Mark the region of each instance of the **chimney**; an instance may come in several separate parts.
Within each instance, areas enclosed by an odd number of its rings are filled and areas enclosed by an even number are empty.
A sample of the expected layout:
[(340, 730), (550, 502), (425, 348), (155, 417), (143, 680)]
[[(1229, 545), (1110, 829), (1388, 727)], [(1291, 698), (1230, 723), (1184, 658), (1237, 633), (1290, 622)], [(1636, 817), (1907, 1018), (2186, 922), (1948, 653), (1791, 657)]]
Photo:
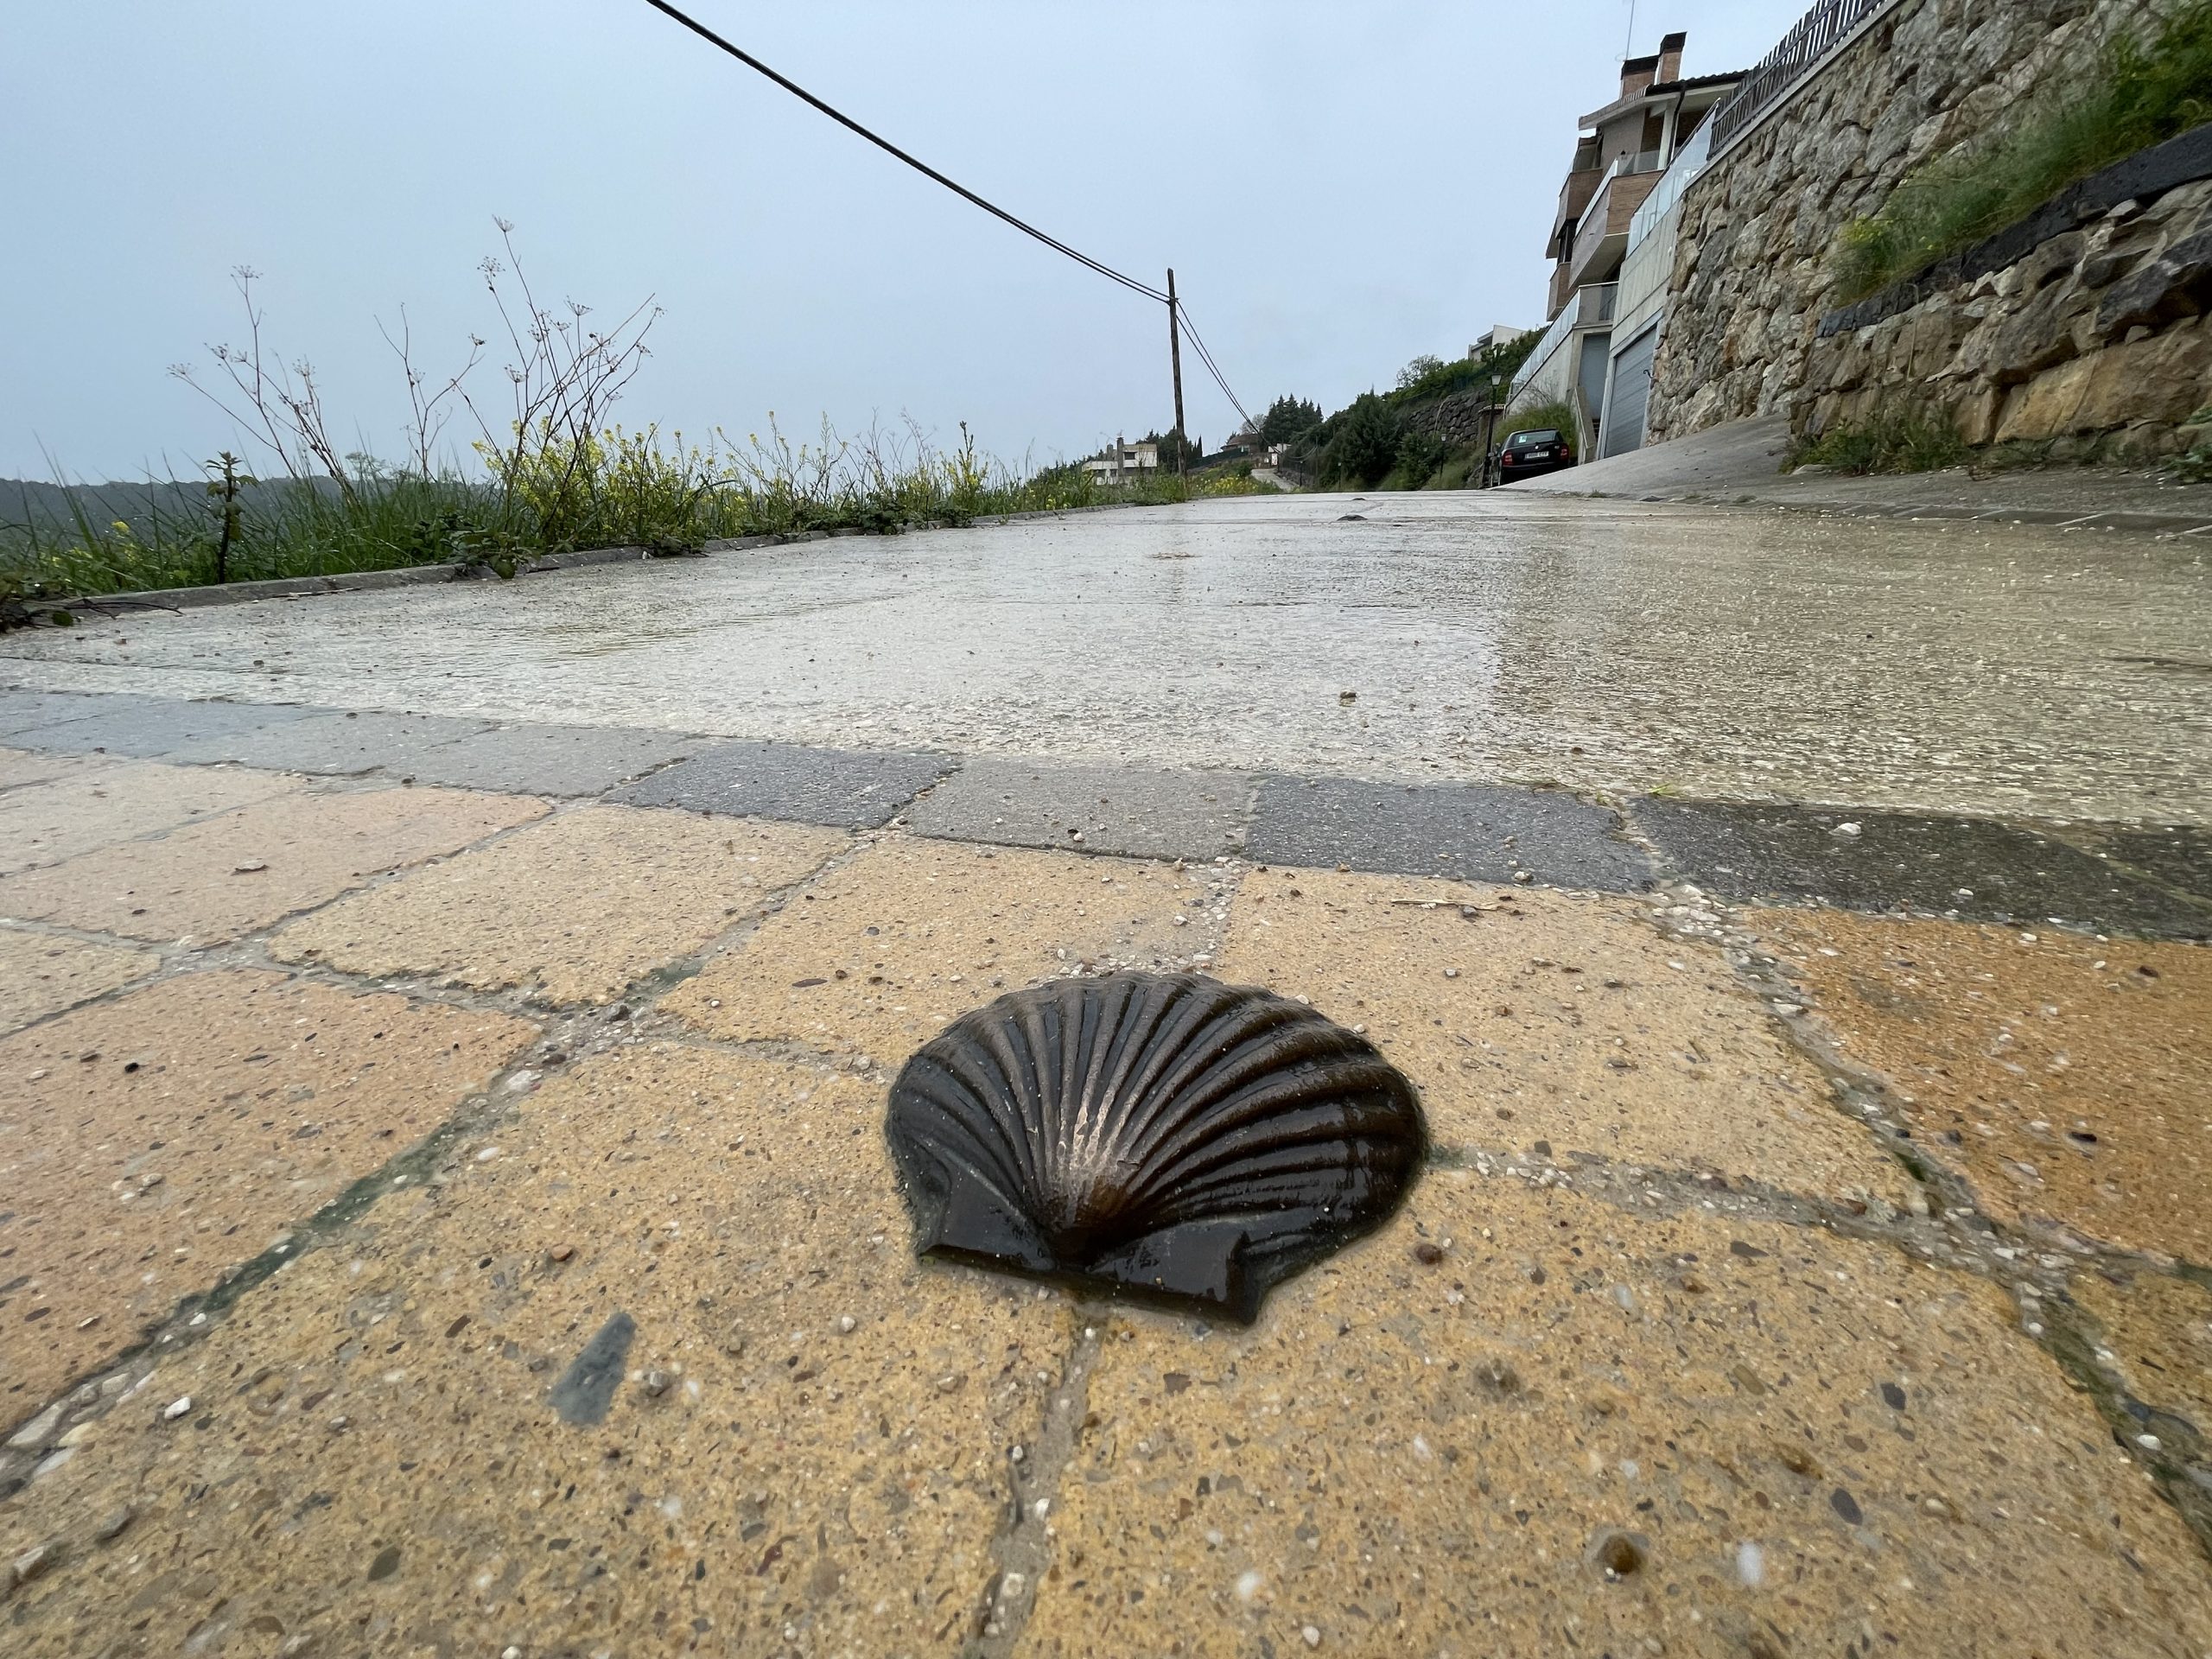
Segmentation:
[(1640, 96), (1653, 84), (1661, 60), (1655, 55), (1624, 60), (1621, 71), (1621, 98), (1625, 99)]
[(1676, 32), (1665, 35), (1661, 43), (1656, 78), (1657, 82), (1662, 84), (1675, 82), (1681, 78), (1681, 62), (1687, 39), (1687, 33)]

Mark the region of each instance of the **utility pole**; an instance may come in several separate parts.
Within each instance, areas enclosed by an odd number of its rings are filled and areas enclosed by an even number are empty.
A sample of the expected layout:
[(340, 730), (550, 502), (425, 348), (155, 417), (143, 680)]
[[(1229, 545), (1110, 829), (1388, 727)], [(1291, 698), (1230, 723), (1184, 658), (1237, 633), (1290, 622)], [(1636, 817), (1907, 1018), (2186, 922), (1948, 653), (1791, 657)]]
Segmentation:
[(1185, 457), (1187, 441), (1184, 435), (1185, 414), (1179, 349), (1179, 310), (1173, 269), (1167, 270), (1168, 306), (1171, 333), (1171, 356), (1173, 380), (1176, 450), (1179, 474), (1186, 472)]

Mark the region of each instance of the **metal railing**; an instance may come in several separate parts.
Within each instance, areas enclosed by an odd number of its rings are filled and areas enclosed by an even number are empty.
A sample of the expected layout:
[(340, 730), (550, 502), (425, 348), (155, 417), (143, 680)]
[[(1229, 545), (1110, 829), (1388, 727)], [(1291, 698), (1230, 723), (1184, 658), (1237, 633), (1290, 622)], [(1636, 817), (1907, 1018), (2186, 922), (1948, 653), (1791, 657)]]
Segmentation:
[(1712, 119), (1713, 153), (1718, 154), (1760, 116), (1825, 61), (1863, 25), (1897, 0), (1819, 0), (1719, 109)]
[(1632, 217), (1628, 233), (1627, 251), (1633, 252), (1703, 171), (1709, 162), (1715, 124), (1709, 119), (1700, 125), (1681, 148), (1665, 174)]

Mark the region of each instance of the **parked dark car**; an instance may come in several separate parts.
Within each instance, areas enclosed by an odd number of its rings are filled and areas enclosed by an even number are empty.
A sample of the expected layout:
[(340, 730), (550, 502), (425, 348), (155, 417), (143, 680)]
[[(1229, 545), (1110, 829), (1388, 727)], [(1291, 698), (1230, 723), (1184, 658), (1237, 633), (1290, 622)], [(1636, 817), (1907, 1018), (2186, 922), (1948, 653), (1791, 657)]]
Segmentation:
[(1576, 459), (1572, 442), (1555, 429), (1544, 429), (1516, 432), (1509, 435), (1498, 455), (1499, 482), (1505, 484), (1575, 466)]

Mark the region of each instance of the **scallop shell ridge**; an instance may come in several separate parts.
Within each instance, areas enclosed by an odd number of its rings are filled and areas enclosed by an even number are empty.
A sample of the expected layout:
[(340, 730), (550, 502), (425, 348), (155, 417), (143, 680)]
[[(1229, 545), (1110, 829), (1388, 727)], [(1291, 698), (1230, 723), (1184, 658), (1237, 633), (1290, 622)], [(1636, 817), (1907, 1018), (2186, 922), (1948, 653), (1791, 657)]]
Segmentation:
[(887, 1131), (923, 1253), (1203, 1307), (1249, 1322), (1274, 1285), (1382, 1224), (1397, 1208), (1427, 1150), (1426, 1131), (1414, 1090), (1363, 1038), (1285, 998), (1198, 976), (1128, 974), (1056, 982), (1012, 995), (962, 1018), (910, 1058), (892, 1090)]

